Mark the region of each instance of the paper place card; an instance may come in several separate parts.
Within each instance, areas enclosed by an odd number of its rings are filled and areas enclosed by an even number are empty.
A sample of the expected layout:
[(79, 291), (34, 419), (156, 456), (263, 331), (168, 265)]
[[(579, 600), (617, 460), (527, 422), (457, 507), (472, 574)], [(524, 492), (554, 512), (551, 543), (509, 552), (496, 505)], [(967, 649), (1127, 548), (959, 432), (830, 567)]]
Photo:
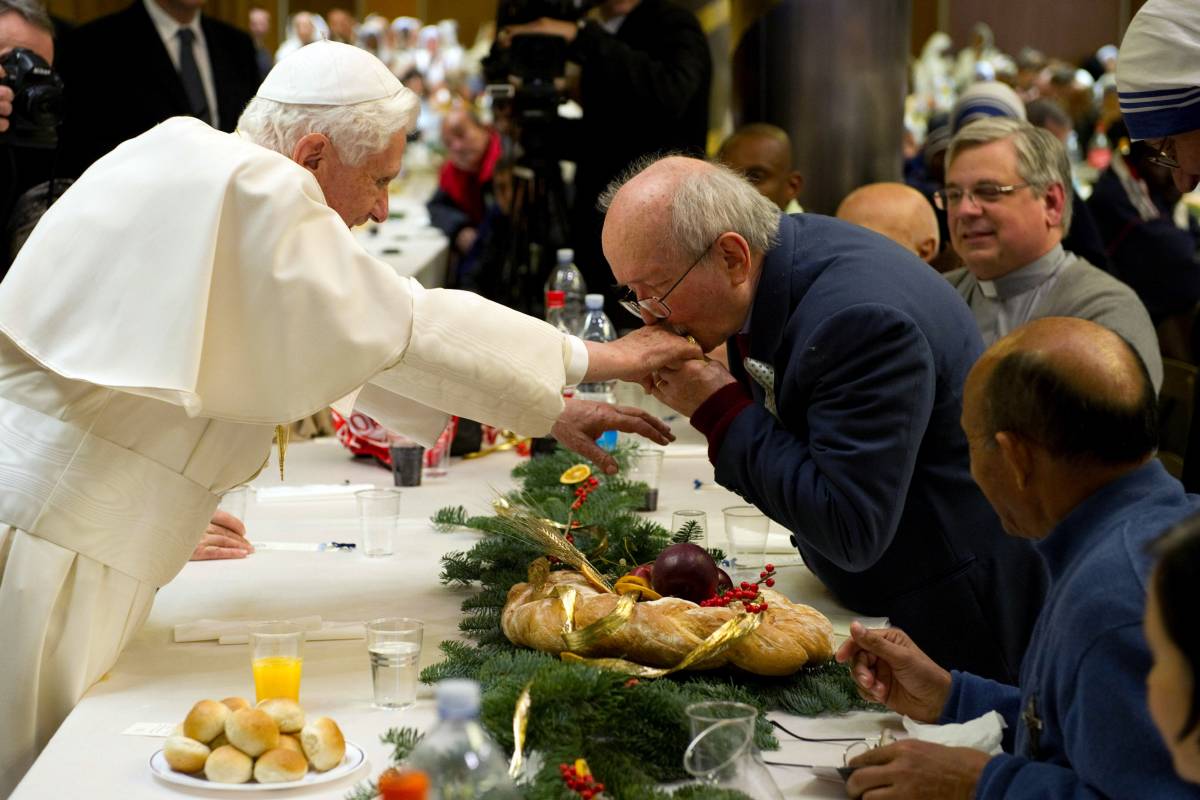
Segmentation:
[(172, 735), (176, 727), (175, 723), (145, 722), (139, 722), (131, 725), (121, 733), (124, 735), (158, 737), (168, 737)]

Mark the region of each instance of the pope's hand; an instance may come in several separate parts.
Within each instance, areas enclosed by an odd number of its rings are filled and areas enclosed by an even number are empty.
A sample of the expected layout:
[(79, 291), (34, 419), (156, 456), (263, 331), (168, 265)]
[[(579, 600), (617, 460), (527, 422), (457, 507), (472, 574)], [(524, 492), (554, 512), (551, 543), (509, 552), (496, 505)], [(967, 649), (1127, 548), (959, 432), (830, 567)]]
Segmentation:
[(568, 399), (565, 404), (564, 410), (552, 428), (552, 435), (565, 447), (588, 458), (596, 464), (607, 474), (617, 474), (618, 466), (612, 454), (599, 447), (595, 441), (604, 431), (615, 430), (640, 435), (658, 444), (666, 445), (675, 439), (668, 425), (656, 417), (638, 408), (623, 406), (616, 406), (584, 400)]
[(246, 530), (243, 522), (233, 515), (218, 509), (214, 514), (200, 542), (195, 549), (190, 560), (196, 561), (201, 560), (230, 559), (243, 558), (254, 552), (253, 546), (245, 537)]
[[(9, 122), (8, 118), (12, 112), (12, 104), (14, 97), (13, 89), (7, 86), (0, 86), (0, 133), (7, 131), (9, 126)], [(0, 69), (0, 78), (5, 77), (6, 73), (2, 66)]]
[(850, 760), (848, 766), (857, 768), (846, 781), (846, 790), (849, 797), (907, 798), (918, 797), (933, 800), (968, 800), (973, 797), (981, 774), (991, 756), (981, 751), (963, 747), (953, 747), (909, 739), (868, 751)]
[(699, 346), (662, 325), (650, 325), (635, 330), (617, 340), (607, 343), (585, 342), (589, 355), (589, 363), (584, 382), (597, 382), (616, 379), (640, 382), (651, 373), (668, 365), (677, 365), (692, 359), (703, 360), (703, 352)]
[(684, 416), (691, 417), (697, 408), (712, 395), (725, 386), (737, 381), (722, 364), (714, 360), (703, 361), (693, 360), (673, 366), (666, 366), (642, 381), (643, 387), (661, 401)]
[(922, 722), (933, 723), (939, 719), (950, 693), (952, 679), (950, 673), (938, 666), (899, 628), (869, 629), (854, 621), (850, 627), (851, 637), (839, 649), (836, 655), (838, 663), (849, 663), (860, 695), (868, 701), (884, 704), (890, 709)]

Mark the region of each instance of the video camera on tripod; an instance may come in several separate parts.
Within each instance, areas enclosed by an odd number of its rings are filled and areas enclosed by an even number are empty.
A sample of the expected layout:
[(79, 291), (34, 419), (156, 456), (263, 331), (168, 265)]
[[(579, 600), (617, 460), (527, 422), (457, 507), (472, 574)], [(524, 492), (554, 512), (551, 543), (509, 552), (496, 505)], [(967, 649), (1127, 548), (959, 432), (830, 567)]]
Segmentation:
[[(566, 197), (559, 165), (562, 136), (558, 111), (561, 99), (555, 80), (564, 76), (568, 46), (561, 36), (526, 32), (512, 37), (507, 47), (496, 45), (482, 65), (497, 118), (506, 118), (516, 147), (511, 218), (512, 241), (499, 272), (506, 297), (492, 298), (536, 316), (542, 316), (542, 283), (553, 264), (557, 248), (570, 245)], [(497, 30), (547, 17), (571, 22), (579, 20), (601, 0), (501, 0), (498, 10)]]

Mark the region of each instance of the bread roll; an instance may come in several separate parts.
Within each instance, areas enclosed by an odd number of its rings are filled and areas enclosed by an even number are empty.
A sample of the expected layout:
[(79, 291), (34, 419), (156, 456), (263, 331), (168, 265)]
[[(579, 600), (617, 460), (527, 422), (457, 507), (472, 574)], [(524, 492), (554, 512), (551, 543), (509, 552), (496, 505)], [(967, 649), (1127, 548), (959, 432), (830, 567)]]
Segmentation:
[(276, 783), (299, 780), (307, 773), (308, 765), (304, 756), (286, 748), (280, 747), (268, 751), (258, 758), (254, 765), (253, 772), (254, 778), (260, 783)]
[(305, 758), (307, 764), (307, 757), (304, 753), (300, 740), (296, 736), (288, 734), (281, 734), (279, 740), (279, 748), (292, 750)]
[(298, 732), (304, 727), (305, 717), (303, 710), (297, 702), (284, 698), (270, 698), (259, 703), (256, 707), (269, 715), (276, 723), (281, 733), (293, 733)]
[(209, 756), (204, 768), (205, 774), (209, 781), (220, 783), (238, 784), (248, 782), (252, 776), (253, 768), (252, 758), (231, 745), (225, 745), (214, 750)]
[(172, 770), (185, 773), (194, 773), (202, 770), (211, 751), (209, 747), (198, 741), (182, 736), (171, 736), (166, 740), (163, 750), (165, 759)]
[(256, 709), (244, 709), (231, 713), (226, 721), (225, 733), (230, 743), (249, 756), (256, 757), (267, 751), (278, 746), (279, 732), (277, 725), (266, 712)]
[[(628, 621), (611, 634), (576, 653), (589, 658), (618, 657), (651, 667), (673, 667), (703, 642), (715, 630), (740, 612), (740, 602), (726, 607), (703, 607), (682, 598), (666, 597), (638, 603)], [(832, 625), (824, 615), (809, 606), (794, 603), (778, 592), (765, 588), (760, 591), (768, 606), (757, 629), (714, 657), (693, 664), (690, 669), (710, 669), (731, 664), (758, 675), (779, 676), (793, 674), (807, 663), (828, 661), (833, 655)], [(520, 582), (510, 589), (501, 617), (502, 630), (513, 643), (556, 654), (566, 649), (562, 634), (566, 611), (556, 589), (569, 585), (578, 592), (573, 621), (577, 631), (613, 612), (620, 596), (597, 591), (577, 571), (554, 571), (540, 587)]]
[(226, 720), (230, 713), (228, 707), (218, 702), (210, 700), (201, 700), (195, 704), (189, 712), (183, 724), (183, 735), (187, 737), (203, 743), (208, 743), (224, 730)]
[(300, 737), (304, 752), (313, 768), (322, 773), (340, 764), (345, 754), (345, 741), (342, 733), (335, 722), (327, 717), (320, 717), (306, 724), (302, 730)]
[(229, 741), (223, 730), (219, 735), (212, 740), (208, 745), (211, 750), (215, 750), (219, 747), (230, 744)]
[(235, 711), (252, 707), (248, 700), (244, 698), (234, 696), (236, 697), (228, 697), (220, 701), (232, 711)]

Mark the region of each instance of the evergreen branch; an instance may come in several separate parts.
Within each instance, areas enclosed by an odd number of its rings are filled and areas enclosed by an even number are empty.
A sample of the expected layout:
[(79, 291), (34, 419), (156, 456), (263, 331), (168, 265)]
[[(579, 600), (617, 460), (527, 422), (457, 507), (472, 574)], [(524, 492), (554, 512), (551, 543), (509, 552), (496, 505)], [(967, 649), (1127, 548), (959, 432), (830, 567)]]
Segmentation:
[(436, 532), (447, 532), (459, 527), (466, 526), (468, 516), (464, 506), (444, 507), (435, 512), (431, 519)]
[(382, 743), (392, 745), (393, 749), (391, 757), (393, 765), (404, 761), (420, 741), (424, 738), (424, 734), (415, 728), (409, 727), (389, 728), (380, 738)]
[(702, 540), (704, 536), (704, 530), (696, 519), (688, 519), (671, 537), (671, 542), (675, 544), (682, 543), (693, 543)]
[(357, 784), (344, 796), (345, 800), (376, 800), (379, 795), (377, 784), (374, 781), (368, 780)]

